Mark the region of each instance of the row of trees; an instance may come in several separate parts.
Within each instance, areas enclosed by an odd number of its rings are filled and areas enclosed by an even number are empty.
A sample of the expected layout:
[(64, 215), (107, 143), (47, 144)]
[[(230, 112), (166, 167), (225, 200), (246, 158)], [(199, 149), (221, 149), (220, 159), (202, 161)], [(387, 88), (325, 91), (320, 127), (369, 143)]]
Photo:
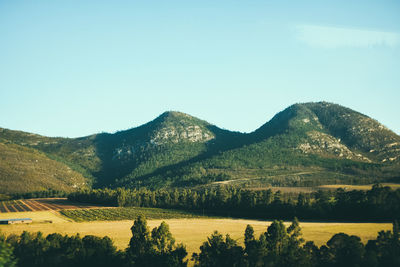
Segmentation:
[(273, 193), (271, 190), (255, 191), (222, 186), (217, 188), (198, 190), (183, 189), (167, 190), (163, 189), (153, 191), (145, 189), (135, 190), (119, 188), (115, 190), (109, 189), (100, 189), (76, 192), (69, 195), (70, 200), (75, 201), (127, 207), (131, 206), (144, 207), (175, 208), (203, 212), (211, 212), (215, 214), (232, 216), (262, 218), (289, 218), (298, 217), (302, 219), (353, 220), (391, 221), (400, 218), (400, 189), (395, 190), (375, 184), (372, 189), (367, 191), (347, 191), (340, 189), (333, 191), (318, 191), (314, 193), (302, 194), (283, 194), (279, 191)]
[(11, 195), (11, 198), (14, 199), (22, 199), (41, 198), (62, 197), (64, 197), (68, 196), (68, 193), (62, 191), (50, 189), (49, 189), (48, 190), (36, 191), (24, 193), (15, 193)]
[(96, 236), (88, 235), (82, 238), (78, 234), (74, 236), (61, 235), (56, 233), (45, 236), (40, 232), (34, 233), (30, 233), (25, 231), (20, 235), (11, 235), (6, 238), (0, 235), (0, 267), (49, 267), (47, 266), (68, 267), (72, 266), (79, 267), (85, 267), (94, 266), (98, 267), (115, 266), (144, 266), (154, 266), (159, 267), (164, 266), (179, 267), (187, 265), (187, 260), (184, 260), (187, 255), (185, 247), (180, 244), (176, 245), (173, 237), (169, 230), (169, 226), (164, 222), (150, 232), (144, 217), (138, 217), (131, 229), (132, 235), (128, 248), (124, 251), (117, 250), (110, 238), (106, 236), (102, 238)]
[(381, 231), (376, 240), (371, 240), (365, 245), (361, 243), (360, 238), (354, 235), (350, 236), (344, 233), (335, 234), (325, 245), (318, 247), (311, 241), (305, 242), (302, 236), (301, 229), (296, 218), (287, 229), (282, 221), (275, 221), (268, 227), (267, 231), (256, 238), (252, 227), (248, 225), (244, 234), (244, 247), (239, 245), (227, 234), (224, 239), (221, 233), (215, 232), (200, 248), (201, 253), (192, 255), (196, 266), (209, 267), (253, 266), (284, 267), (328, 267), (365, 266), (369, 267), (388, 266), (400, 266), (400, 246), (399, 231), (397, 223), (394, 224), (393, 231)]
[[(240, 245), (228, 235), (224, 236), (216, 231), (200, 246), (200, 253), (193, 253), (192, 258), (196, 266), (207, 267), (256, 267), (261, 266), (278, 267), (351, 267), (365, 266), (369, 267), (392, 266), (400, 266), (400, 236), (397, 222), (393, 223), (393, 231), (380, 231), (376, 240), (371, 240), (365, 245), (361, 242), (359, 237), (342, 233), (335, 234), (325, 245), (318, 247), (311, 241), (304, 242), (298, 220), (295, 218), (287, 229), (282, 221), (275, 221), (268, 227), (266, 232), (256, 238), (252, 226), (248, 225), (244, 234), (244, 246)], [(100, 267), (104, 266), (181, 267), (187, 266), (188, 261), (184, 259), (187, 254), (185, 247), (181, 244), (176, 245), (167, 225), (164, 221), (150, 232), (145, 218), (140, 216), (135, 220), (131, 229), (132, 235), (128, 248), (123, 251), (117, 251), (110, 238), (106, 237), (86, 236), (82, 238), (78, 235), (72, 236), (63, 236), (59, 234), (51, 234), (45, 237), (39, 232), (35, 234), (24, 232), (19, 236), (13, 235), (6, 237), (0, 235), (0, 266), (15, 267), (71, 266)]]
[(24, 199), (41, 198), (62, 197), (67, 197), (69, 193), (62, 191), (50, 189), (47, 190), (35, 191), (23, 193), (1, 194), (0, 195), (0, 201), (4, 201), (12, 199)]

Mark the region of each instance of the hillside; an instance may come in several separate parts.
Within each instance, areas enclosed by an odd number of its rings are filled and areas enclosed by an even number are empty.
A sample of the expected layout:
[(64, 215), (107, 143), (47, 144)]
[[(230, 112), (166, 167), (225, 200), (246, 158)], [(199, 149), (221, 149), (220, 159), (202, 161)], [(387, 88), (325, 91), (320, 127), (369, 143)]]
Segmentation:
[(237, 183), (258, 186), (269, 184), (288, 185), (308, 185), (345, 182), (356, 183), (367, 183), (377, 181), (400, 181), (400, 137), (376, 121), (360, 113), (339, 105), (323, 102), (315, 103), (295, 104), (280, 112), (268, 122), (252, 133), (244, 134), (221, 129), (204, 121), (181, 112), (165, 112), (154, 120), (141, 126), (112, 134), (105, 133), (79, 138), (51, 138), (12, 130), (0, 129), (0, 138), (21, 148), (26, 147), (43, 152), (64, 166), (80, 173), (98, 187), (107, 186), (148, 187), (182, 186), (193, 186), (211, 184), (222, 181), (233, 184)]
[(0, 193), (20, 193), (46, 190), (50, 189), (66, 191), (67, 192), (88, 187), (88, 181), (82, 175), (63, 164), (55, 160), (50, 159), (44, 154), (34, 149), (20, 146), (15, 144), (5, 143), (0, 141)]

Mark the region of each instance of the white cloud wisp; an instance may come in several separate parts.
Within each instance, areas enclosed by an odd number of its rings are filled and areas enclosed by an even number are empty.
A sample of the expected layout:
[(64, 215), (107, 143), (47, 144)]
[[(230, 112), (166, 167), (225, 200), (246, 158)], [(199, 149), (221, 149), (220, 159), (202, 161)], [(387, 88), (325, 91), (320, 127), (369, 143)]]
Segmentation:
[(329, 48), (352, 47), (358, 48), (363, 47), (370, 47), (381, 46), (394, 47), (400, 45), (400, 34), (392, 32), (377, 31), (348, 28), (333, 27), (309, 25), (298, 25), (296, 27), (297, 39), (310, 46), (315, 47)]

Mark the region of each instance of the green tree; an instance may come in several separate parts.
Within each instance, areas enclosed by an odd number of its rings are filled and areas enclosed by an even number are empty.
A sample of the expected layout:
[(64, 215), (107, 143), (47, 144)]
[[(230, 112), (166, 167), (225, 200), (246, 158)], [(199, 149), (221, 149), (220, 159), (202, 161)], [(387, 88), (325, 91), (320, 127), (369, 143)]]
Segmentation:
[(161, 226), (153, 228), (151, 235), (153, 245), (158, 253), (166, 253), (171, 252), (174, 247), (175, 241), (175, 240), (169, 230), (169, 226), (163, 221), (160, 225)]
[(267, 245), (269, 250), (275, 254), (280, 255), (280, 254), (283, 250), (287, 244), (288, 241), (288, 237), (285, 225), (284, 226), (283, 221), (278, 221), (276, 220), (272, 222), (272, 224), (267, 228), (267, 232), (265, 234)]
[(139, 216), (134, 222), (134, 224), (131, 229), (132, 233), (132, 237), (126, 252), (126, 260), (128, 266), (177, 267), (183, 267), (187, 265), (187, 262), (183, 260), (187, 254), (185, 247), (181, 244), (175, 245), (175, 240), (169, 230), (169, 226), (164, 222), (161, 223), (159, 227), (155, 227), (150, 234), (145, 217)]
[(244, 252), (242, 247), (237, 245), (236, 241), (234, 240), (227, 234), (225, 240), (220, 232), (219, 234), (216, 230), (200, 248), (200, 254), (193, 253), (193, 258), (195, 261), (195, 266), (208, 267), (224, 267), (245, 266), (245, 263), (243, 255)]
[(254, 232), (254, 230), (252, 226), (251, 225), (247, 225), (245, 230), (244, 239), (245, 246), (247, 247), (250, 243), (255, 241)]
[(332, 266), (338, 266), (342, 267), (349, 266), (355, 267), (358, 266), (362, 266), (363, 258), (365, 250), (364, 246), (361, 242), (360, 238), (357, 236), (350, 236), (344, 233), (338, 233), (333, 236), (327, 243), (329, 251), (328, 252), (331, 256), (329, 257)]
[(17, 261), (16, 260), (14, 257), (12, 250), (12, 247), (5, 242), (4, 240), (0, 240), (0, 267), (12, 267), (16, 266)]
[(151, 239), (149, 230), (147, 226), (147, 222), (144, 216), (140, 215), (134, 222), (134, 224), (131, 228), (132, 236), (128, 247), (126, 253), (127, 259), (131, 265), (135, 266), (150, 266), (150, 261), (149, 259), (150, 255), (154, 253)]
[[(371, 240), (367, 242), (366, 249), (366, 254), (369, 259), (365, 261), (370, 264), (370, 266), (400, 266), (400, 243), (399, 230), (397, 220), (393, 224), (393, 231), (380, 231), (376, 240)], [(371, 264), (372, 261), (375, 264)]]

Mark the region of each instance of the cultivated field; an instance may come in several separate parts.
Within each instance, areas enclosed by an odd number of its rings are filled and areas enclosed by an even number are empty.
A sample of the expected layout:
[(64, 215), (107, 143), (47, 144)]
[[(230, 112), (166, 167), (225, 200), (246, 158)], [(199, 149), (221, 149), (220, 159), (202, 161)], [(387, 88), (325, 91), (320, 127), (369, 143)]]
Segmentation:
[(79, 203), (69, 201), (65, 198), (44, 198), (40, 199), (34, 199), (18, 200), (0, 201), (0, 213), (16, 212), (39, 211), (43, 211), (50, 210), (57, 211), (65, 209), (82, 209), (97, 208), (101, 207), (100, 205)]
[(169, 209), (152, 208), (132, 207), (115, 207), (106, 209), (104, 208), (98, 209), (94, 208), (88, 209), (79, 209), (61, 210), (60, 214), (66, 217), (71, 219), (76, 222), (97, 221), (113, 221), (128, 220), (132, 220), (136, 219), (140, 215), (144, 215), (148, 219), (160, 219), (195, 218), (206, 217), (191, 213), (186, 211)]
[[(112, 238), (116, 246), (121, 249), (126, 248), (131, 237), (130, 229), (133, 224), (133, 220), (112, 221), (75, 222), (55, 211), (38, 211), (36, 212), (0, 213), (0, 219), (9, 218), (12, 213), (12, 218), (33, 218), (33, 224), (5, 225), (0, 225), (0, 231), (5, 234), (19, 234), (25, 230), (33, 232), (40, 231), (46, 234), (57, 232), (63, 234), (73, 235), (78, 233), (82, 236), (87, 235), (108, 236)], [(266, 231), (266, 230), (271, 221), (266, 221), (235, 219), (199, 218), (180, 218), (178, 219), (165, 219), (166, 223), (170, 226), (170, 229), (177, 242), (181, 242), (185, 244), (190, 255), (194, 252), (198, 251), (201, 244), (216, 230), (224, 234), (229, 233), (231, 237), (242, 243), (245, 228), (247, 224), (251, 224), (254, 228), (256, 236)], [(378, 232), (382, 230), (389, 230), (392, 226), (388, 223), (330, 223), (302, 222), (301, 225), (305, 240), (312, 240), (318, 245), (325, 244), (335, 233), (342, 232), (352, 235), (356, 235), (360, 237), (363, 242), (376, 238)], [(148, 224), (151, 229), (160, 224), (162, 220), (159, 219), (155, 220), (148, 220)], [(46, 221), (51, 221), (54, 223), (40, 223)], [(291, 224), (288, 221), (286, 225)]]
[[(169, 225), (171, 231), (177, 242), (185, 244), (190, 257), (193, 252), (198, 252), (202, 243), (216, 230), (224, 234), (228, 234), (242, 245), (244, 232), (247, 224), (251, 224), (254, 228), (256, 236), (266, 231), (271, 221), (217, 218), (213, 218), (195, 215), (182, 211), (147, 208), (107, 208), (89, 204), (74, 203), (62, 198), (47, 199), (12, 200), (0, 202), (0, 219), (13, 218), (31, 218), (34, 222), (30, 224), (0, 225), (0, 232), (7, 234), (19, 234), (26, 230), (32, 232), (42, 231), (45, 235), (55, 233), (73, 235), (78, 233), (82, 236), (87, 235), (108, 236), (113, 239), (115, 245), (120, 249), (125, 249), (131, 237), (130, 229), (133, 224), (133, 220), (140, 214), (147, 216), (150, 230), (154, 227), (159, 226), (163, 219)], [(391, 229), (391, 224), (387, 223), (332, 223), (302, 222), (301, 225), (304, 239), (313, 241), (319, 246), (324, 244), (335, 234), (341, 232), (359, 236), (364, 243), (371, 239), (375, 239), (379, 231)], [(287, 226), (291, 223), (287, 222)]]

